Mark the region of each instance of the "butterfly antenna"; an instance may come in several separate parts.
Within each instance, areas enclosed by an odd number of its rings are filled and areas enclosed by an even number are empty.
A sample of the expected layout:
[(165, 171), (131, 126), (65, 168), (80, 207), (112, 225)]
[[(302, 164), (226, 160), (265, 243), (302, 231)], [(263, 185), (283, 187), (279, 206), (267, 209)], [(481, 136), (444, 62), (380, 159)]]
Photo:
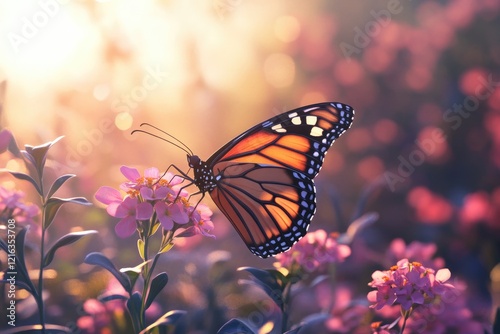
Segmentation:
[(173, 145), (177, 147), (185, 152), (189, 155), (191, 156), (193, 155), (192, 151), (188, 148), (180, 145), (167, 139), (160, 136), (147, 131), (141, 129), (137, 129), (132, 131), (131, 134), (138, 133), (143, 133), (154, 137), (160, 139)]
[[(163, 130), (149, 123), (143, 123), (139, 125), (142, 126), (148, 126), (162, 133), (171, 138), (177, 142), (177, 144), (175, 144), (170, 141), (158, 136), (154, 137), (160, 138), (180, 148), (191, 156), (194, 155), (191, 149), (185, 144), (177, 138)], [(132, 132), (132, 133), (136, 131), (148, 133), (149, 132), (142, 131), (140, 130), (136, 130)], [(182, 146), (183, 148), (179, 147)]]

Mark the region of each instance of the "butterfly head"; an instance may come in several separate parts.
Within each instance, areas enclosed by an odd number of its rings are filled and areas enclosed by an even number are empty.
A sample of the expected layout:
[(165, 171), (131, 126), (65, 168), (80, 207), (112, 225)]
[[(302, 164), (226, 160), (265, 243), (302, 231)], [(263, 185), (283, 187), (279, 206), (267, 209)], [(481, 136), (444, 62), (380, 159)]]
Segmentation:
[(187, 155), (187, 161), (190, 168), (195, 168), (201, 165), (201, 160), (198, 156), (194, 155)]

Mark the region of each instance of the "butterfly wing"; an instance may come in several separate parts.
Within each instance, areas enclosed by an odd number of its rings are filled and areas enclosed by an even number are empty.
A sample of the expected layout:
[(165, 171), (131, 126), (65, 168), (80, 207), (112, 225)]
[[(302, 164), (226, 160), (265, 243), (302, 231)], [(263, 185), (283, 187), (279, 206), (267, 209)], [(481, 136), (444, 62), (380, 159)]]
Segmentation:
[(350, 127), (354, 114), (352, 107), (341, 103), (332, 102), (315, 104), (295, 109), (276, 116), (250, 129), (226, 144), (207, 160), (207, 164), (212, 167), (214, 174), (223, 169), (228, 165), (241, 162), (265, 164), (288, 168), (304, 173), (313, 179), (320, 170), (327, 150), (340, 135)]
[(339, 103), (320, 103), (296, 109), (279, 115), (257, 125), (231, 141), (216, 152), (206, 163), (212, 169), (217, 185), (210, 193), (213, 200), (230, 221), (253, 253), (263, 258), (280, 253), (288, 249), (306, 233), (316, 208), (316, 199), (313, 179), (320, 170), (327, 150), (332, 144), (352, 123), (354, 112), (350, 106)]
[(315, 188), (312, 180), (304, 174), (290, 169), (275, 166), (246, 163), (239, 163), (227, 167), (223, 172), (217, 187), (210, 193), (213, 200), (233, 225), (252, 253), (261, 257), (266, 257), (280, 253), (286, 250), (307, 233), (308, 226), (316, 210), (315, 195)]

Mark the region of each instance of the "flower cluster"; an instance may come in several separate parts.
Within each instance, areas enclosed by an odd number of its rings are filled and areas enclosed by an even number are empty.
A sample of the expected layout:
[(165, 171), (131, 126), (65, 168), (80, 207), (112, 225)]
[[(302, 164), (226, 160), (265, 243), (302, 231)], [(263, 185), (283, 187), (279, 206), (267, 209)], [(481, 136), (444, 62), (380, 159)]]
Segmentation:
[(290, 251), (276, 255), (279, 266), (284, 268), (291, 269), (297, 266), (308, 272), (312, 272), (316, 270), (323, 269), (329, 263), (335, 263), (342, 262), (351, 254), (351, 250), (349, 246), (337, 243), (337, 236), (333, 234), (329, 235), (323, 230), (318, 230), (309, 233), (295, 244)]
[(9, 219), (14, 219), (16, 223), (29, 224), (33, 223), (34, 219), (40, 212), (39, 208), (35, 204), (27, 203), (23, 200), (25, 195), (22, 191), (10, 190), (0, 185), (0, 222), (5, 223)]
[(448, 269), (441, 269), (436, 272), (433, 269), (427, 268), (418, 262), (410, 262), (406, 259), (402, 259), (394, 266), (390, 270), (384, 271), (375, 271), (372, 275), (373, 281), (367, 285), (377, 289), (368, 293), (367, 298), (372, 303), (371, 307), (378, 310), (386, 306), (397, 304), (401, 305), (402, 309), (405, 311), (420, 305), (429, 306), (439, 301), (441, 296), (451, 289), (454, 289), (453, 285), (445, 282), (450, 278), (451, 274)]
[(153, 220), (153, 223), (159, 222), (164, 231), (176, 232), (180, 229), (176, 237), (185, 237), (200, 234), (211, 237), (215, 237), (210, 233), (214, 227), (211, 220), (212, 211), (204, 204), (193, 205), (188, 199), (189, 194), (181, 186), (183, 179), (168, 172), (161, 176), (157, 168), (147, 168), (142, 177), (136, 168), (123, 166), (119, 169), (128, 181), (121, 184), (120, 189), (126, 193), (125, 197), (116, 189), (105, 186), (101, 187), (95, 195), (96, 199), (107, 206), (107, 212), (112, 216), (120, 219), (115, 228), (117, 235), (123, 238), (131, 236), (141, 224), (142, 221)]

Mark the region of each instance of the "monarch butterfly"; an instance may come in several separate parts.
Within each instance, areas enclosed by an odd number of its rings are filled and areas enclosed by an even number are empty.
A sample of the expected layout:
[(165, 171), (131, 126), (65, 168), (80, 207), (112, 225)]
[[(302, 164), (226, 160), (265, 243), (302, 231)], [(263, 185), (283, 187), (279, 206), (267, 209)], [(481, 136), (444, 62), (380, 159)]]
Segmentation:
[(194, 174), (193, 178), (179, 170), (187, 179), (196, 185), (203, 196), (208, 192), (220, 210), (232, 224), (251, 252), (260, 257), (265, 258), (284, 252), (305, 235), (316, 210), (316, 193), (313, 179), (318, 174), (328, 149), (339, 136), (351, 126), (354, 114), (352, 107), (338, 102), (325, 102), (302, 107), (278, 115), (251, 128), (224, 145), (207, 160), (203, 161), (183, 144), (188, 150), (174, 144), (186, 151), (188, 163)]

